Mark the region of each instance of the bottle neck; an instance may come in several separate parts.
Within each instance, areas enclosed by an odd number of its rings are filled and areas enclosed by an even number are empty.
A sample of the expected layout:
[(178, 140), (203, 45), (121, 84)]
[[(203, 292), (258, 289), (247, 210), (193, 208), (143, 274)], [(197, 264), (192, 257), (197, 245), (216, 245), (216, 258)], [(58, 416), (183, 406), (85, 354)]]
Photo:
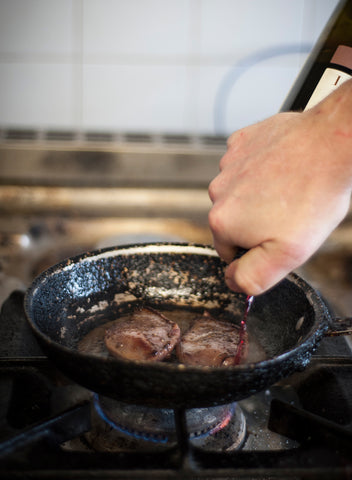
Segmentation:
[[(352, 39), (352, 0), (341, 0), (336, 7), (314, 47), (308, 57), (302, 69), (282, 105), (280, 111), (301, 111), (305, 109), (312, 97), (327, 68), (337, 70), (340, 74), (342, 71), (342, 79), (347, 79), (346, 75), (352, 75), (351, 57)], [(320, 85), (319, 94), (319, 100), (311, 101), (309, 108), (310, 108), (323, 98), (322, 84)], [(326, 78), (323, 85), (326, 97), (332, 90), (326, 88)], [(328, 77), (328, 81), (331, 81), (331, 77)]]

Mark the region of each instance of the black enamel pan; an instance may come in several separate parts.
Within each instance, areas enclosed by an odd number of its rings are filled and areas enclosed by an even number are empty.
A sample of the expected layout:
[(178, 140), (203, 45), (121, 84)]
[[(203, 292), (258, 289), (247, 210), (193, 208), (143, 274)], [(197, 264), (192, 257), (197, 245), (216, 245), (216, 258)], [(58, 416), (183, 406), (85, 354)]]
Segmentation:
[(291, 274), (271, 291), (256, 298), (248, 319), (249, 349), (253, 344), (259, 352), (259, 360), (232, 367), (190, 367), (174, 362), (138, 362), (81, 352), (78, 347), (82, 339), (93, 329), (141, 305), (147, 305), (163, 311), (176, 309), (199, 312), (208, 311), (214, 316), (239, 323), (245, 308), (246, 296), (231, 292), (224, 283), (223, 272), (225, 266), (211, 247), (186, 244), (162, 244), (131, 245), (100, 250), (69, 259), (50, 268), (37, 277), (26, 293), (25, 308), (28, 320), (48, 356), (67, 376), (95, 392), (130, 403), (162, 407), (204, 407), (240, 400), (266, 388), (282, 378), (306, 366), (317, 345), (328, 329), (331, 321), (328, 310), (315, 290), (296, 274)]

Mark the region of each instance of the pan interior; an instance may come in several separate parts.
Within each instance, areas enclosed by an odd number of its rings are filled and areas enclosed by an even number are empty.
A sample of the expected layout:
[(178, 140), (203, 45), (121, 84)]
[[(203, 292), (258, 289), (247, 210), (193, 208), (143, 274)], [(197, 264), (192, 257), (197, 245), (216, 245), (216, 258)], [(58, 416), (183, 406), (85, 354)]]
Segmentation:
[[(246, 296), (229, 291), (224, 282), (224, 264), (209, 248), (185, 246), (175, 250), (167, 244), (153, 249), (134, 248), (110, 249), (63, 263), (44, 273), (34, 282), (27, 306), (32, 326), (51, 341), (76, 351), (80, 343), (92, 330), (111, 322), (140, 306), (150, 306), (162, 311), (168, 311), (172, 319), (193, 313), (210, 312), (215, 318), (240, 323), (245, 307)], [(315, 308), (302, 287), (293, 279), (286, 279), (269, 292), (255, 299), (247, 322), (250, 354), (247, 361), (256, 362), (275, 357), (293, 349), (311, 335), (317, 323)], [(85, 351), (87, 355), (95, 353)]]

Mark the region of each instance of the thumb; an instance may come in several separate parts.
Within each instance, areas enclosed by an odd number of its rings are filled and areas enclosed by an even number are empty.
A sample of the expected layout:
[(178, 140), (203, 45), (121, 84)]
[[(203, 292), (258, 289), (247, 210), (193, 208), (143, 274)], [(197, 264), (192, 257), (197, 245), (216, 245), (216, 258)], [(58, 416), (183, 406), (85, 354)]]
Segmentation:
[(225, 272), (225, 281), (230, 289), (237, 292), (243, 292), (249, 295), (259, 295), (272, 287), (281, 280), (291, 271), (299, 266), (304, 261), (299, 261), (300, 253), (304, 252), (294, 252), (294, 255), (285, 253), (273, 242), (268, 242), (248, 250), (241, 258), (233, 261), (227, 268)]

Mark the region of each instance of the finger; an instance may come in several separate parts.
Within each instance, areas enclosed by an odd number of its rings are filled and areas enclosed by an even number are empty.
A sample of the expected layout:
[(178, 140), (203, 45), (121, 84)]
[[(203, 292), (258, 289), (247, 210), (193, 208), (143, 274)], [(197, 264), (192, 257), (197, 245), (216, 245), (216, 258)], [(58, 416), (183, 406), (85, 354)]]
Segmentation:
[(216, 202), (210, 210), (208, 214), (208, 221), (210, 229), (212, 233), (213, 239), (213, 243), (214, 247), (219, 255), (226, 263), (230, 263), (235, 257), (236, 251), (236, 242), (233, 241), (226, 216), (222, 214), (223, 208), (222, 210), (221, 202)]
[(249, 295), (259, 295), (274, 286), (290, 272), (302, 263), (298, 260), (299, 256), (285, 255), (279, 248), (275, 248), (275, 244), (268, 243), (251, 249), (240, 258), (231, 263), (226, 270), (225, 275), (225, 280), (230, 289), (239, 292), (243, 292)]
[(231, 245), (225, 242), (223, 243), (218, 240), (214, 238), (213, 244), (215, 249), (219, 255), (222, 260), (229, 264), (232, 262), (236, 255), (236, 247), (229, 246)]

